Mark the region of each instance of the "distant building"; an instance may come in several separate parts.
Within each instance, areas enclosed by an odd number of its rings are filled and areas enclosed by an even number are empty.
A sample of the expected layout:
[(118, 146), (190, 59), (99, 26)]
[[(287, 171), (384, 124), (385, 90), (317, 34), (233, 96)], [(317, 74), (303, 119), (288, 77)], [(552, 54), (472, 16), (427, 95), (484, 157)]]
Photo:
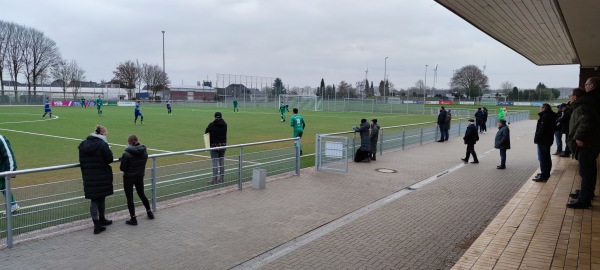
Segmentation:
[(170, 86), (170, 99), (174, 100), (201, 101), (214, 101), (218, 90), (209, 86), (195, 86)]

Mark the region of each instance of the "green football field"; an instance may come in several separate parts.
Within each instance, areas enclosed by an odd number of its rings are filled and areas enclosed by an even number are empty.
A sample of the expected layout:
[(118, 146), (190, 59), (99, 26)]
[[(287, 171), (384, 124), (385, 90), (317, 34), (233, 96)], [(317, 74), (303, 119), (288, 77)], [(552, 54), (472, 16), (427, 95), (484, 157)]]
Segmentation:
[[(144, 104), (141, 109), (144, 116), (144, 125), (133, 125), (133, 107), (104, 106), (103, 116), (99, 118), (95, 106), (84, 109), (77, 107), (53, 107), (53, 119), (42, 118), (43, 106), (14, 106), (0, 107), (0, 133), (9, 139), (15, 153), (19, 169), (25, 169), (65, 164), (78, 163), (78, 144), (94, 130), (96, 124), (105, 125), (108, 130), (107, 138), (116, 159), (121, 155), (125, 147), (127, 137), (135, 133), (149, 149), (149, 154), (170, 152), (204, 148), (202, 136), (206, 127), (214, 118), (214, 112), (221, 111), (228, 126), (228, 145), (288, 138), (292, 137), (292, 129), (288, 121), (281, 123), (277, 107), (270, 110), (241, 108), (239, 113), (234, 114), (231, 108), (222, 108), (192, 105), (173, 105), (173, 115), (168, 115), (164, 105)], [(358, 126), (361, 118), (377, 118), (382, 127), (431, 121), (435, 121), (435, 116), (379, 113), (314, 111), (300, 111), (306, 122), (306, 128), (302, 139), (303, 149), (302, 166), (309, 166), (314, 164), (313, 154), (314, 150), (315, 134), (324, 134), (351, 130), (352, 126)], [(286, 120), (292, 116), (291, 108)]]

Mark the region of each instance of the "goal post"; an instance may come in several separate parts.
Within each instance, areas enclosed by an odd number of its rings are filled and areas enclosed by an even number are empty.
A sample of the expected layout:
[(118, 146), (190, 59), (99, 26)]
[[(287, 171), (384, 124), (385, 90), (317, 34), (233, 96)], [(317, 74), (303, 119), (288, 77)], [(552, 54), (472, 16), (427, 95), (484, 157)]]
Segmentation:
[(305, 110), (312, 111), (323, 111), (323, 106), (322, 97), (314, 95), (279, 95), (279, 100), (277, 106), (282, 103), (288, 105), (290, 112), (293, 108), (297, 108), (301, 111)]

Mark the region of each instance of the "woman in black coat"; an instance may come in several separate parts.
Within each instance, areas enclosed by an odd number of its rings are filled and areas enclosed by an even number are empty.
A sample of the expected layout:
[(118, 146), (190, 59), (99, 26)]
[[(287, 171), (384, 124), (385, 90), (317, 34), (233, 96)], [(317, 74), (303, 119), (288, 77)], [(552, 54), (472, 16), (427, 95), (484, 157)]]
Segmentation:
[(361, 142), (360, 148), (357, 151), (354, 158), (354, 162), (370, 162), (370, 152), (371, 148), (370, 143), (370, 135), (369, 133), (370, 125), (367, 121), (367, 119), (362, 119), (359, 127), (353, 127), (354, 132), (360, 132)]
[(94, 226), (94, 235), (106, 230), (104, 226), (112, 224), (112, 220), (105, 219), (105, 197), (113, 194), (113, 173), (110, 164), (113, 160), (113, 155), (106, 138), (107, 130), (104, 126), (97, 125), (94, 133), (90, 134), (85, 140), (80, 143), (79, 147), (79, 158), (83, 181), (85, 198), (91, 200), (90, 211)]
[(151, 210), (149, 202), (144, 192), (144, 182), (145, 168), (148, 157), (147, 151), (145, 145), (140, 144), (136, 135), (130, 135), (128, 138), (128, 145), (119, 161), (121, 161), (120, 170), (123, 171), (123, 181), (124, 191), (126, 196), (128, 209), (130, 214), (130, 219), (125, 221), (127, 225), (138, 225), (135, 210), (135, 206), (133, 196), (133, 187), (135, 186), (137, 193), (145, 208), (149, 219), (154, 219), (154, 215)]

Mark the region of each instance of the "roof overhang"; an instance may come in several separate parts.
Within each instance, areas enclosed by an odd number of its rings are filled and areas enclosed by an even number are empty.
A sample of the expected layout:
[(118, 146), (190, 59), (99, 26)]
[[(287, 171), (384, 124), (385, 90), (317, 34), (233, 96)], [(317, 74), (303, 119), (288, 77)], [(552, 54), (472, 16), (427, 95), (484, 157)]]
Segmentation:
[(600, 50), (598, 46), (600, 42), (600, 1), (596, 0), (504, 0), (500, 1), (484, 0), (434, 0), (438, 3), (490, 36), (528, 59), (536, 65), (556, 65), (579, 64), (583, 67), (600, 67)]

